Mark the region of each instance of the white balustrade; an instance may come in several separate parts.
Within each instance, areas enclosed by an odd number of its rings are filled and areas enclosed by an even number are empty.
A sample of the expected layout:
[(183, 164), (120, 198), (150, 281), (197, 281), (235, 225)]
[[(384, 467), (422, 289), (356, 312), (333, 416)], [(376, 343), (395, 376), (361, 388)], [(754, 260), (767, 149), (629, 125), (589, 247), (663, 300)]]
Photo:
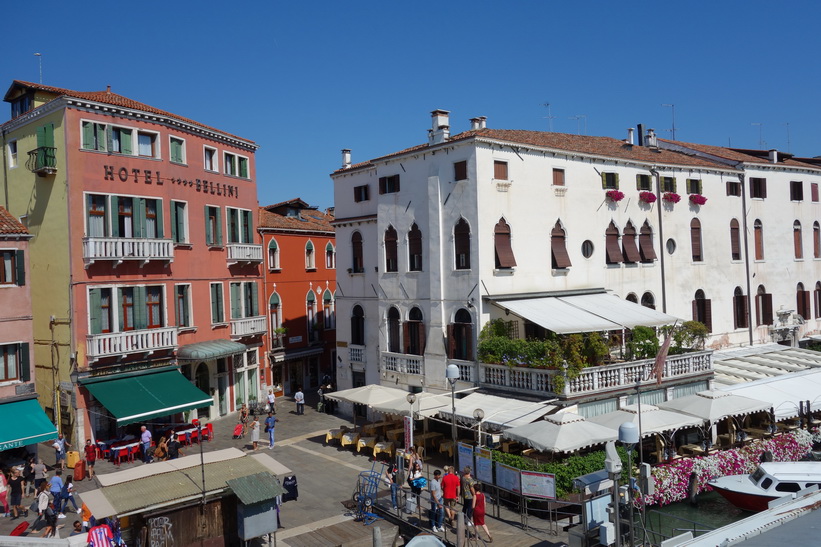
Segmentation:
[(423, 356), (408, 354), (404, 354), (388, 352), (382, 352), (383, 368), (388, 371), (419, 375), (422, 374), (423, 366)]
[(365, 363), (365, 345), (355, 345), (351, 344), (348, 346), (349, 352), (349, 358), (350, 362)]
[(228, 261), (232, 263), (243, 262), (262, 262), (263, 258), (263, 250), (262, 245), (229, 243), (227, 246)]
[(256, 316), (247, 318), (233, 319), (230, 321), (231, 327), (231, 336), (237, 338), (251, 335), (262, 334), (267, 331), (267, 321), (265, 316)]
[(96, 261), (116, 261), (120, 263), (127, 260), (148, 262), (152, 260), (173, 261), (174, 257), (174, 250), (173, 241), (169, 239), (131, 238), (97, 237), (85, 237), (83, 241), (83, 257), (86, 264), (90, 264)]
[(87, 355), (91, 358), (131, 354), (174, 348), (177, 344), (177, 327), (163, 327), (165, 328), (137, 330), (113, 333), (92, 334), (87, 336)]

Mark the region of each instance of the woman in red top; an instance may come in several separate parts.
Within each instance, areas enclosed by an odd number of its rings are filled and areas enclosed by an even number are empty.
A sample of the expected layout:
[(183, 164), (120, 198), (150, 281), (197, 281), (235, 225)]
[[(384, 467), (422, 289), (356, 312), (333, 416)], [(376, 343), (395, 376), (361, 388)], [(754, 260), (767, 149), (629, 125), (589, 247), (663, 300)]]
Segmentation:
[(91, 443), (91, 439), (87, 439), (86, 444), (84, 448), (84, 452), (86, 463), (87, 471), (88, 469), (89, 479), (93, 479), (94, 475), (94, 467), (97, 457), (97, 447)]
[(481, 484), (477, 482), (474, 486), (475, 494), (473, 498), (473, 518), (472, 518), (474, 525), (478, 527), (481, 526), (484, 530), (488, 537), (487, 542), (492, 542), (493, 540), (485, 523), (485, 496), (482, 491)]

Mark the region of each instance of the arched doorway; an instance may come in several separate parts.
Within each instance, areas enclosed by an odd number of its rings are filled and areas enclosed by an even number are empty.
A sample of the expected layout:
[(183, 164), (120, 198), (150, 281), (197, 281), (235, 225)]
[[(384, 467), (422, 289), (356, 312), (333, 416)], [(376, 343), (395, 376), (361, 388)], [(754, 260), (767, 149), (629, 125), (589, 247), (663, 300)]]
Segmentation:
[[(210, 373), (207, 365), (203, 361), (197, 365), (195, 376), (195, 386), (210, 396)], [(210, 418), (210, 407), (211, 406), (197, 409), (198, 417), (201, 418)]]

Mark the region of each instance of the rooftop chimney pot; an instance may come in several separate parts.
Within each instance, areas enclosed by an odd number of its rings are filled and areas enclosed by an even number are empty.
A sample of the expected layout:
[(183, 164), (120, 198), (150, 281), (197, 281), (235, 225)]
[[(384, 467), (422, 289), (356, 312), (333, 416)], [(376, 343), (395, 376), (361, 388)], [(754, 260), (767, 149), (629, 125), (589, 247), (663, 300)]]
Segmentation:
[(777, 149), (772, 149), (770, 150), (769, 151), (769, 158), (772, 163), (778, 163), (778, 153)]
[(449, 111), (441, 110), (438, 109), (431, 112), (432, 122), (432, 129), (429, 133), (429, 140), (430, 144), (438, 144), (447, 141), (449, 137)]
[(471, 123), (470, 129), (473, 130), (478, 130), (480, 127), (480, 119), (477, 117), (475, 117), (470, 119), (470, 125)]
[(342, 167), (346, 169), (351, 167), (351, 150), (349, 149), (342, 149)]
[(634, 144), (634, 128), (630, 127), (632, 128), (628, 128), (628, 131), (627, 144), (632, 145)]

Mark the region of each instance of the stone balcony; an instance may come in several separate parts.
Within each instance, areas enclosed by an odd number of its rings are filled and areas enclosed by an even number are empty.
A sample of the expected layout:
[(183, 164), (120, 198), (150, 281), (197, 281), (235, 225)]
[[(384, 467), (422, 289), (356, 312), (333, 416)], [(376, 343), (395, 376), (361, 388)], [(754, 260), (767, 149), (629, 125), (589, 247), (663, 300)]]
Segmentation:
[[(460, 367), (463, 379), (469, 378), (483, 387), (488, 387), (503, 391), (524, 392), (541, 396), (554, 396), (568, 400), (577, 399), (596, 394), (627, 392), (639, 386), (656, 386), (657, 382), (652, 372), (656, 359), (641, 360), (584, 368), (577, 377), (567, 381), (561, 390), (556, 390), (554, 378), (564, 372), (560, 370), (518, 367), (496, 364), (478, 363), (474, 364), (474, 370), (461, 370), (468, 367)], [(696, 379), (713, 374), (712, 351), (708, 350), (670, 356), (665, 360), (662, 385), (679, 380)]]
[(113, 333), (92, 334), (87, 336), (87, 357), (91, 360), (97, 360), (104, 357), (123, 356), (139, 353), (151, 354), (156, 351), (172, 349), (177, 346), (177, 333), (179, 329), (175, 326), (152, 329), (136, 330)]
[(261, 245), (249, 244), (229, 243), (227, 246), (227, 259), (228, 265), (243, 263), (245, 264), (256, 263), (261, 263), (263, 260), (263, 249)]
[(421, 375), (424, 373), (424, 357), (419, 355), (406, 354), (387, 352), (382, 352), (382, 367), (384, 371), (395, 372), (406, 374)]
[(254, 316), (254, 317), (231, 319), (230, 323), (231, 331), (231, 337), (235, 339), (255, 335), (264, 334), (267, 330), (267, 322), (265, 316)]
[(86, 268), (98, 261), (108, 261), (113, 262), (113, 266), (117, 266), (125, 261), (133, 261), (140, 262), (141, 267), (150, 261), (163, 261), (169, 263), (174, 261), (174, 248), (172, 239), (125, 238), (115, 237), (84, 237), (83, 242), (83, 257)]
[(348, 348), (349, 352), (349, 361), (352, 363), (359, 363), (364, 365), (366, 361), (365, 354), (365, 350), (366, 346), (362, 345), (357, 345), (349, 344)]

